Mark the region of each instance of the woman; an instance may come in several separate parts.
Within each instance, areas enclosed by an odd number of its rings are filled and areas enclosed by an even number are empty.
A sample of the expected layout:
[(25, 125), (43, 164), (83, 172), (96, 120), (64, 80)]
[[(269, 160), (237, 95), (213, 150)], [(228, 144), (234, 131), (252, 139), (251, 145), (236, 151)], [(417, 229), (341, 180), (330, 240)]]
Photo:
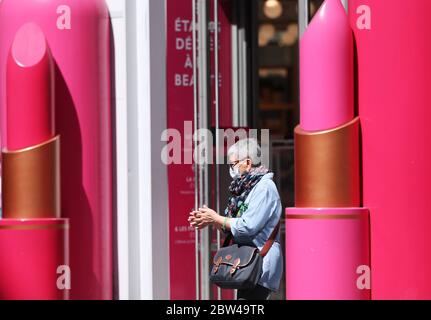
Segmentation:
[[(273, 231), (280, 219), (282, 208), (279, 195), (275, 184), (272, 179), (273, 175), (264, 166), (260, 166), (261, 152), (260, 147), (255, 139), (245, 139), (239, 141), (228, 150), (228, 157), (230, 165), (230, 173), (233, 180), (229, 189), (231, 195), (223, 216), (205, 206), (197, 211), (191, 212), (189, 219), (190, 225), (198, 229), (202, 229), (212, 225), (221, 230), (232, 233), (235, 244), (254, 245), (261, 250)], [(283, 259), (280, 246), (280, 236), (278, 232), (275, 242), (263, 260), (263, 273), (256, 287), (249, 290), (238, 290), (238, 300), (268, 300), (272, 292), (278, 291), (283, 269)]]

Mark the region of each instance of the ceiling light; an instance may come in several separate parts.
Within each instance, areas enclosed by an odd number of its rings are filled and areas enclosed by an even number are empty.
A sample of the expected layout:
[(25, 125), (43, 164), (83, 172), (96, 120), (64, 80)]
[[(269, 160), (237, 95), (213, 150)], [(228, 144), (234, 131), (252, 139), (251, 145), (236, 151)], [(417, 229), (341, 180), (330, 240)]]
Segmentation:
[(283, 9), (282, 5), (279, 0), (267, 0), (264, 5), (263, 11), (264, 11), (265, 16), (266, 16), (271, 19), (276, 19), (280, 17), (282, 15)]

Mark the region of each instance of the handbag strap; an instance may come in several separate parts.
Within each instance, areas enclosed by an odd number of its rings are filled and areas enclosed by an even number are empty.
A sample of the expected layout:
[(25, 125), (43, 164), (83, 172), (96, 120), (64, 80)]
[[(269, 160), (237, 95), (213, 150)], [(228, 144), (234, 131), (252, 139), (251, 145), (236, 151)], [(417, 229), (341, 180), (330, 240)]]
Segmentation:
[(223, 243), (222, 247), (227, 247), (230, 243), (233, 237), (232, 233), (230, 232), (226, 237)]
[(274, 242), (280, 227), (280, 222), (281, 224), (280, 220), (278, 223), (271, 234), (269, 238), (266, 242), (264, 246), (260, 252), (261, 257), (265, 257), (272, 246)]
[[(272, 246), (274, 242), (276, 237), (279, 230), (281, 221), (279, 221), (267, 241), (266, 241), (264, 246), (260, 252), (261, 257), (265, 257), (269, 251)], [(233, 237), (232, 233), (229, 233), (229, 235), (227, 235), (222, 246), (223, 247), (224, 247), (228, 246), (231, 241)]]

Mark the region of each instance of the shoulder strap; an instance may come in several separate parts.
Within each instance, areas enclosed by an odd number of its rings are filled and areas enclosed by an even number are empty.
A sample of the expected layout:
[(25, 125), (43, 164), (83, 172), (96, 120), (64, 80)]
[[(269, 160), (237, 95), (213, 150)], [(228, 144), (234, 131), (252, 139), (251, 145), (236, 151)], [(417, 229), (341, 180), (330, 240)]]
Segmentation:
[[(281, 224), (280, 220), (276, 226), (260, 252), (261, 257), (265, 257), (272, 246), (278, 233), (280, 226), (280, 222)], [(226, 237), (222, 246), (223, 247), (224, 247), (228, 246), (231, 241), (233, 236), (232, 233), (229, 233)]]
[(227, 247), (230, 243), (233, 237), (232, 233), (230, 231), (229, 233), (226, 237), (223, 243), (222, 247)]
[(271, 234), (269, 238), (266, 242), (264, 246), (260, 252), (260, 255), (264, 258), (272, 246), (274, 242), (280, 227), (280, 222), (281, 224), (280, 220), (278, 223)]

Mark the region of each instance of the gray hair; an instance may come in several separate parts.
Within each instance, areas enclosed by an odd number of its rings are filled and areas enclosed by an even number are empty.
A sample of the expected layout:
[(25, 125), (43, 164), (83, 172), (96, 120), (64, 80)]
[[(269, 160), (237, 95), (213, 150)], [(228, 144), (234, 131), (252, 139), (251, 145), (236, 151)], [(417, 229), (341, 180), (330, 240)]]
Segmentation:
[(240, 140), (234, 144), (229, 148), (227, 153), (228, 157), (234, 156), (237, 160), (241, 160), (250, 159), (253, 166), (259, 166), (261, 163), (261, 148), (258, 143), (257, 140), (253, 138), (245, 139)]

